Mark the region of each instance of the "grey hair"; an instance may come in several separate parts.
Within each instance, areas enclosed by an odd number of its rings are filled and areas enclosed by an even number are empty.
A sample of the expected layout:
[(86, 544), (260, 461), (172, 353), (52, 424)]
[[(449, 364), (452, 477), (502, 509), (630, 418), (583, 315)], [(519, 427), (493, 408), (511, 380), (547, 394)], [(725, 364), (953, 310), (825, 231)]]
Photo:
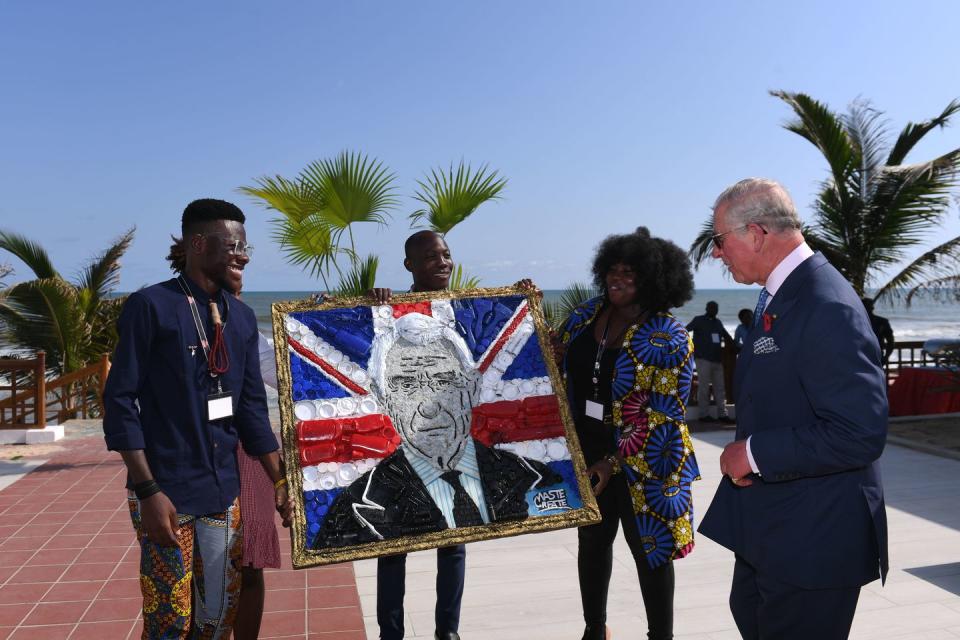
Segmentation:
[(794, 203), (785, 187), (774, 180), (763, 178), (746, 178), (725, 189), (717, 198), (712, 208), (715, 213), (720, 206), (726, 206), (727, 224), (732, 228), (742, 227), (748, 224), (763, 224), (778, 233), (801, 228), (801, 223)]
[(386, 365), (387, 355), (400, 338), (421, 346), (441, 340), (449, 342), (465, 371), (470, 375), (479, 375), (471, 352), (464, 339), (449, 323), (435, 317), (416, 313), (410, 313), (396, 319), (392, 325), (374, 337), (368, 368), (368, 372), (376, 392), (383, 393), (386, 388)]

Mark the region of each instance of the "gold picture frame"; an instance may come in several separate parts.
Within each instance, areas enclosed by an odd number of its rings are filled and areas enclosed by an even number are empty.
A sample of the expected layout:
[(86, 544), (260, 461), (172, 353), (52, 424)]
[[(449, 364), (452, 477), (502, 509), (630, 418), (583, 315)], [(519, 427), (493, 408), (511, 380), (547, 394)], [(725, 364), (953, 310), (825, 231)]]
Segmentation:
[(276, 357), (282, 444), (286, 462), (286, 475), (294, 502), (294, 517), (291, 532), (292, 564), (297, 569), (491, 539), (592, 524), (600, 521), (599, 511), (586, 475), (584, 460), (576, 435), (561, 376), (553, 357), (549, 331), (541, 306), (540, 290), (515, 286), (494, 288), (398, 294), (392, 297), (390, 306), (394, 309), (426, 304), (442, 309), (447, 305), (483, 304), (477, 298), (497, 299), (499, 303), (516, 303), (516, 315), (522, 313), (532, 319), (533, 332), (527, 340), (536, 338), (551, 390), (556, 397), (563, 442), (572, 464), (572, 477), (566, 476), (564, 487), (575, 488), (579, 496), (570, 495), (571, 502), (580, 506), (517, 520), (493, 521), (480, 525), (457, 527), (344, 546), (313, 548), (309, 545), (307, 501), (297, 426), (304, 423), (302, 407), (297, 406), (302, 418), (295, 415), (294, 380), (291, 370), (294, 346), (303, 349), (291, 336), (289, 325), (307, 331), (294, 317), (306, 318), (304, 313), (370, 307), (372, 315), (381, 309), (368, 298), (341, 298), (317, 303), (309, 300), (273, 303), (271, 310)]

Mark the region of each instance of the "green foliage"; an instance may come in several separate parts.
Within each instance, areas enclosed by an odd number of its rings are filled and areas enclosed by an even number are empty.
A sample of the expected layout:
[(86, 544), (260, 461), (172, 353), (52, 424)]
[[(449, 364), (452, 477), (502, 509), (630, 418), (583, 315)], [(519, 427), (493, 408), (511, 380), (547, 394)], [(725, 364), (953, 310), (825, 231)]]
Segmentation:
[[(891, 144), (883, 114), (864, 101), (853, 102), (846, 114), (836, 114), (825, 105), (804, 94), (776, 91), (770, 93), (787, 104), (796, 116), (784, 126), (813, 144), (823, 155), (829, 170), (813, 206), (814, 222), (803, 230), (806, 240), (815, 250), (820, 250), (849, 281), (860, 295), (876, 287), (875, 298), (898, 297), (905, 291), (907, 300), (929, 289), (955, 282), (960, 272), (960, 237), (943, 242), (903, 267), (904, 260), (935, 233), (949, 210), (951, 192), (957, 187), (960, 170), (960, 148), (924, 162), (904, 164), (908, 154), (928, 132), (945, 126), (960, 109), (960, 101), (954, 100), (937, 116), (921, 123), (908, 123)], [(696, 266), (710, 254), (711, 221), (706, 222), (689, 251)], [(877, 281), (889, 268), (899, 270), (883, 283)]]
[(413, 197), (427, 206), (409, 215), (413, 225), (424, 221), (428, 228), (442, 235), (446, 235), (449, 231), (468, 217), (483, 203), (500, 198), (500, 193), (507, 184), (506, 178), (499, 178), (497, 170), (489, 171), (485, 164), (475, 173), (461, 160), (455, 171), (452, 163), (447, 171), (436, 169), (424, 180), (418, 181), (419, 188)]
[(468, 275), (463, 269), (461, 264), (456, 264), (452, 270), (449, 289), (454, 290), (466, 290), (478, 288), (481, 282), (479, 277)]
[(565, 322), (575, 309), (598, 294), (596, 289), (586, 283), (575, 282), (562, 291), (560, 298), (555, 302), (545, 302), (543, 308), (546, 321), (552, 328), (559, 330), (563, 328)]
[(134, 229), (130, 229), (101, 254), (97, 256), (82, 270), (76, 283), (67, 282), (54, 268), (47, 253), (39, 244), (12, 232), (0, 231), (0, 248), (9, 252), (24, 262), (37, 275), (36, 279), (15, 284), (0, 291), (0, 338), (4, 343), (17, 348), (46, 352), (48, 365), (53, 373), (60, 375), (82, 368), (114, 349), (117, 338), (115, 325), (123, 300), (111, 296), (119, 280), (120, 259), (132, 242)]
[[(342, 281), (349, 273), (360, 274), (362, 263), (354, 245), (353, 225), (362, 223), (387, 224), (389, 210), (398, 204), (395, 189), (395, 176), (378, 161), (361, 154), (343, 151), (334, 158), (312, 162), (292, 180), (279, 176), (255, 179), (256, 186), (243, 186), (239, 190), (281, 214), (274, 222), (273, 237), (290, 263), (306, 269), (314, 276), (319, 276), (328, 290), (332, 268)], [(349, 245), (343, 245), (345, 233)], [(344, 256), (348, 264), (344, 273)]]
[[(293, 179), (278, 176), (257, 178), (252, 186), (243, 186), (238, 190), (280, 214), (272, 222), (272, 235), (289, 263), (307, 270), (312, 276), (320, 278), (326, 291), (336, 290), (337, 295), (363, 294), (373, 286), (377, 265), (376, 257), (371, 255), (365, 261), (360, 258), (354, 241), (353, 226), (361, 223), (388, 224), (388, 211), (397, 205), (395, 176), (378, 161), (361, 154), (343, 151), (336, 158), (313, 161)], [(452, 165), (447, 173), (435, 170), (420, 186), (414, 197), (427, 205), (429, 209), (416, 212), (410, 216), (415, 221), (423, 219), (438, 233), (445, 234), (468, 217), (484, 202), (498, 198), (507, 181), (485, 166), (475, 173), (461, 161), (456, 171)], [(467, 276), (458, 265), (452, 275), (451, 289), (477, 288), (479, 278)]]
[(371, 254), (364, 260), (355, 262), (351, 268), (341, 279), (335, 295), (339, 297), (357, 297), (362, 296), (375, 287), (376, 275), (379, 259), (376, 255)]

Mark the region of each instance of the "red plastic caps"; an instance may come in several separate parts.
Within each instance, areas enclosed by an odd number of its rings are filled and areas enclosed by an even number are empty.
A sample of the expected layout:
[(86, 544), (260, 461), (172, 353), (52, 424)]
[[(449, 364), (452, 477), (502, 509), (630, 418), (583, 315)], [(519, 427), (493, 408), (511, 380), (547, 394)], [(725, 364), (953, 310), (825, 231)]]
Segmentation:
[(369, 458), (383, 458), (393, 452), (400, 443), (400, 438), (388, 416), (380, 413), (361, 417), (300, 421), (296, 425), (299, 445), (301, 466), (308, 466), (329, 462), (345, 462)]
[(410, 313), (418, 313), (429, 316), (432, 316), (432, 307), (430, 301), (423, 301), (415, 303), (400, 303), (391, 305), (393, 308), (393, 317), (397, 318)]
[(489, 447), (497, 443), (511, 442), (560, 437), (565, 435), (559, 412), (557, 397), (554, 395), (529, 397), (522, 400), (502, 401), (484, 404), (473, 409), (472, 433), (474, 437)]

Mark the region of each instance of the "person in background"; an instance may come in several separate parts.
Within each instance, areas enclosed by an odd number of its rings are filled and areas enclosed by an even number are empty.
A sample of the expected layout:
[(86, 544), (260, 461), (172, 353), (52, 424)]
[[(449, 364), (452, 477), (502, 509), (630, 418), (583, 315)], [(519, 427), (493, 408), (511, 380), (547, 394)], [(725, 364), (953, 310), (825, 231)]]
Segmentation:
[(881, 358), (882, 364), (886, 365), (894, 349), (895, 340), (892, 328), (888, 319), (874, 313), (874, 299), (870, 298), (862, 298), (862, 302), (868, 314), (872, 328), (879, 342), (881, 350)]
[[(233, 640), (255, 640), (259, 637), (265, 601), (264, 568), (281, 568), (279, 540), (275, 525), (273, 503), (274, 485), (259, 459), (247, 453), (241, 444), (237, 449), (237, 459), (240, 477), (240, 509), (243, 525), (243, 548), (241, 564), (241, 583), (233, 632)], [(258, 330), (259, 365), (264, 383), (275, 389), (277, 385), (273, 348)], [(173, 272), (181, 275), (186, 267), (186, 250), (182, 239), (174, 237), (167, 259)], [(252, 253), (252, 247), (247, 246), (248, 258)], [(240, 300), (240, 291), (235, 294)]]
[[(698, 382), (697, 398), (699, 415), (698, 419), (702, 422), (714, 422), (719, 421), (725, 424), (732, 424), (736, 422), (728, 416), (726, 408), (726, 394), (722, 356), (723, 343), (734, 344), (733, 339), (717, 316), (719, 309), (717, 302), (709, 301), (706, 306), (704, 315), (696, 316), (685, 328), (692, 333)], [(709, 402), (711, 385), (717, 408), (717, 418), (711, 417)]]
[(693, 551), (691, 484), (700, 476), (684, 413), (691, 385), (693, 346), (685, 327), (668, 312), (684, 304), (692, 296), (693, 280), (687, 254), (672, 242), (652, 237), (644, 226), (630, 234), (609, 236), (600, 244), (593, 262), (594, 283), (602, 294), (580, 306), (570, 315), (560, 336), (562, 362), (573, 419), (603, 521), (578, 529), (578, 571), (585, 626), (582, 640), (606, 640), (612, 635), (606, 624), (608, 594), (613, 562), (612, 547), (621, 524), (635, 564), (651, 640), (672, 639), (675, 580), (673, 562)]
[(738, 313), (738, 318), (740, 323), (735, 330), (733, 342), (738, 354), (743, 346), (747, 334), (751, 328), (753, 323), (753, 312), (749, 309), (743, 308)]

